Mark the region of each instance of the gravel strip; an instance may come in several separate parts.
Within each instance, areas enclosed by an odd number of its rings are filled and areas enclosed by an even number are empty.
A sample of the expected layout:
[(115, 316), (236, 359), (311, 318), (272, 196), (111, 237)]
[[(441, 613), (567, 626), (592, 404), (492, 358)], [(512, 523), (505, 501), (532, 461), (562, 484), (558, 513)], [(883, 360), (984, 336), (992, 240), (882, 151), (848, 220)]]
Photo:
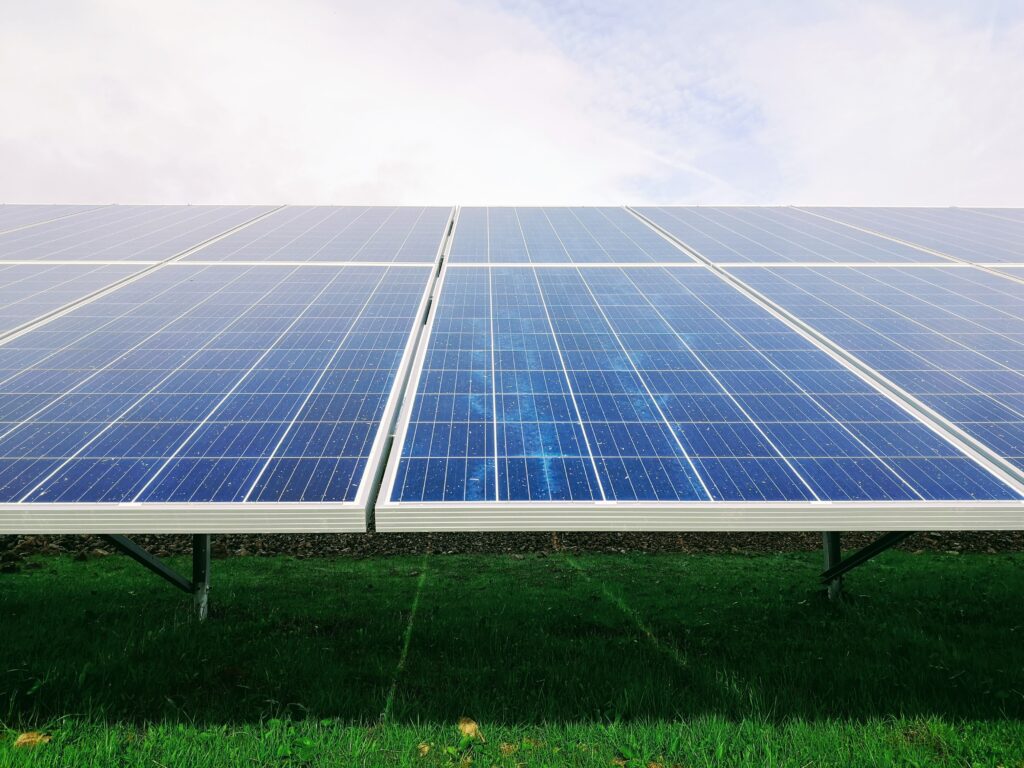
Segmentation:
[[(484, 533), (372, 534), (216, 535), (213, 541), (213, 555), (217, 557), (284, 554), (302, 558), (328, 556), (366, 557), (370, 556), (433, 553), (546, 553), (558, 551), (587, 552), (771, 553), (820, 550), (822, 537), (817, 533)], [(902, 543), (899, 548), (911, 551), (976, 552), (991, 553), (1024, 551), (1024, 532), (957, 532), (918, 533)], [(111, 553), (113, 549), (95, 536), (37, 535), (33, 536), (0, 536), (0, 562), (17, 567), (17, 562), (29, 555), (70, 553), (80, 557)], [(139, 535), (131, 537), (159, 557), (191, 552), (190, 537), (183, 535)], [(853, 549), (867, 544), (880, 534), (861, 532), (844, 534), (843, 547)]]

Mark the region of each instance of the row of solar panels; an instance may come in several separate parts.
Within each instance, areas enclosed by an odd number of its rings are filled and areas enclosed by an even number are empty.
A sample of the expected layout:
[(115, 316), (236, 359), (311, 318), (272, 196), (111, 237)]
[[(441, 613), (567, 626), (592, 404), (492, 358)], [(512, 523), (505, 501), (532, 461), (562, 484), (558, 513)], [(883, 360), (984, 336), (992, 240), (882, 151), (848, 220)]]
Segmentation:
[(586, 208), (410, 208), (103, 206), (0, 206), (0, 531), (247, 531), (364, 530), (370, 517), (378, 530), (527, 529), (1024, 528), (1024, 213), (992, 209)]

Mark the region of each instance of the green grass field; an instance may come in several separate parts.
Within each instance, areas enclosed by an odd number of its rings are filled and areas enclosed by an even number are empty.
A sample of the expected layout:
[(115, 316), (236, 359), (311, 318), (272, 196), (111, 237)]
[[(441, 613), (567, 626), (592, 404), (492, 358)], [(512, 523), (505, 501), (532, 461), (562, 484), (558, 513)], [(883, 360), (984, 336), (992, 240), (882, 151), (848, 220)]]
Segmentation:
[[(120, 555), (80, 563), (68, 558), (41, 558), (36, 569), (0, 576), (0, 765), (105, 766), (636, 766), (1024, 766), (1024, 555), (949, 555), (889, 552), (852, 574), (844, 604), (828, 603), (815, 583), (820, 556), (660, 555), (444, 556), (314, 560), (243, 558), (214, 561), (211, 618), (204, 625), (192, 620), (189, 599)], [(14, 748), (16, 736), (31, 729), (53, 737), (36, 748)], [(476, 721), (485, 741), (461, 735), (457, 722), (464, 716)]]

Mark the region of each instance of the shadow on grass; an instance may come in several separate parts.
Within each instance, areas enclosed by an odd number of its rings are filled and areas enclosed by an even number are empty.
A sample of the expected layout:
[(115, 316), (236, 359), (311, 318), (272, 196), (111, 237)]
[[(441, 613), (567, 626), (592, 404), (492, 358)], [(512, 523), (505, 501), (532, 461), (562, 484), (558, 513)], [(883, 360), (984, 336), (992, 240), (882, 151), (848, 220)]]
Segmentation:
[(461, 716), (513, 724), (626, 721), (711, 715), (770, 720), (932, 715), (979, 719), (1024, 718), (1024, 556), (954, 556), (887, 554), (848, 579), (849, 603), (831, 605), (816, 588), (817, 558), (809, 555), (767, 556), (604, 555), (535, 557), (461, 556), (359, 560), (234, 559), (214, 562), (211, 618), (202, 626), (192, 619), (187, 599), (119, 556), (81, 563), (64, 558), (41, 559), (37, 569), (0, 577), (0, 716), (9, 726), (46, 722), (69, 714), (129, 723), (157, 719), (198, 724), (252, 722), (275, 716), (341, 718), (362, 722), (451, 722)]

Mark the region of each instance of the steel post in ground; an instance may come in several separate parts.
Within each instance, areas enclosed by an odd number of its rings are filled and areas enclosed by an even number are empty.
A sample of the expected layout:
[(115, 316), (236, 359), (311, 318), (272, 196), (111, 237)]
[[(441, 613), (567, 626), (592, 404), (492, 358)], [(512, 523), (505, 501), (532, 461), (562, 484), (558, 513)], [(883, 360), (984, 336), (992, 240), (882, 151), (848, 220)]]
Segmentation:
[[(823, 532), (824, 560), (824, 571), (829, 571), (838, 565), (841, 560), (841, 545), (839, 532)], [(827, 590), (829, 599), (834, 600), (839, 599), (842, 595), (842, 575), (827, 581)]]
[(198, 534), (192, 536), (192, 558), (193, 562), (192, 587), (196, 610), (200, 620), (206, 620), (208, 609), (211, 558), (210, 547), (210, 534)]

